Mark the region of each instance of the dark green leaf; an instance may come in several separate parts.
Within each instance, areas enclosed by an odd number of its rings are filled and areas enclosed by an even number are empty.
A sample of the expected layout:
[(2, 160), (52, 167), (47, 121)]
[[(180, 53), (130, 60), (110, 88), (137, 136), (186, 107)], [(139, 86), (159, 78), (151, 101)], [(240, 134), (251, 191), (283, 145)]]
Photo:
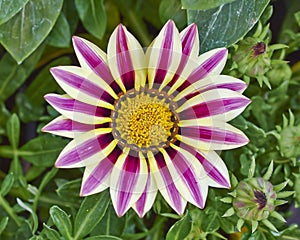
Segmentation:
[(53, 27), (58, 17), (62, 7), (63, 0), (54, 0), (50, 1), (44, 0), (31, 0), (24, 6), (20, 12), (19, 12), (8, 21), (0, 26), (1, 37), (0, 38), (1, 43), (19, 64), (27, 58), (30, 54), (34, 52), (47, 36)]
[(71, 38), (71, 33), (68, 21), (63, 13), (61, 13), (58, 18), (52, 30), (47, 38), (47, 42), (48, 44), (53, 46), (62, 48), (67, 47), (69, 47)]
[(32, 235), (30, 223), (26, 220), (27, 221), (23, 221), (20, 227), (19, 226), (17, 230), (14, 234), (14, 238), (12, 239), (16, 240), (19, 240), (30, 239), (30, 238)]
[(166, 240), (181, 240), (185, 238), (189, 233), (191, 230), (192, 225), (192, 221), (191, 217), (188, 212), (187, 212), (183, 218), (175, 223), (170, 229), (167, 234), (166, 236)]
[(5, 196), (11, 189), (14, 183), (14, 174), (12, 173), (10, 173), (6, 175), (1, 185), (0, 195)]
[(81, 199), (79, 193), (80, 195), (81, 179), (77, 179), (75, 180), (69, 181), (65, 181), (65, 182), (61, 184), (57, 184), (58, 186), (57, 193), (60, 198), (65, 199), (71, 202), (77, 202)]
[(86, 30), (96, 37), (100, 39), (102, 38), (105, 32), (107, 19), (105, 9), (103, 4), (103, 0), (75, 0), (75, 4), (80, 18)]
[(218, 7), (224, 4), (226, 4), (234, 1), (236, 0), (181, 0), (182, 4), (182, 6), (184, 9), (197, 10), (206, 10)]
[(8, 223), (9, 218), (7, 217), (3, 217), (0, 222), (0, 236), (5, 229)]
[(0, 101), (4, 101), (9, 97), (21, 86), (32, 71), (40, 58), (41, 55), (44, 48), (45, 47), (40, 47), (27, 60), (22, 63), (24, 64), (19, 65), (13, 60), (9, 54), (5, 54), (0, 61)]
[[(6, 123), (9, 117), (10, 117), (10, 113), (6, 108), (4, 104), (0, 102), (0, 135), (4, 134), (4, 133), (6, 130)], [(1, 69), (0, 71), (1, 73)], [(1, 83), (1, 79), (0, 81)]]
[(241, 39), (256, 23), (268, 4), (270, 0), (237, 0), (233, 2), (213, 9), (203, 11), (201, 10), (188, 10), (188, 23), (197, 23), (201, 45), (201, 53), (219, 47), (227, 47)]
[(61, 239), (59, 234), (56, 230), (52, 229), (44, 223), (44, 225), (43, 223), (44, 228), (42, 232), (42, 234), (46, 235), (47, 238), (51, 240), (59, 240)]
[(124, 230), (126, 221), (126, 217), (119, 218), (116, 214), (114, 208), (110, 205), (107, 210), (105, 215), (100, 222), (99, 222), (97, 227), (95, 227), (91, 234), (94, 235), (106, 235), (121, 236)]
[(218, 220), (219, 216), (218, 212), (214, 212), (211, 214), (206, 214), (205, 218), (201, 225), (203, 231), (206, 232), (215, 232), (218, 228), (219, 230), (220, 225)]
[(7, 136), (11, 145), (15, 149), (17, 148), (19, 144), (20, 132), (20, 122), (18, 116), (15, 114), (13, 114), (9, 119), (7, 123)]
[(53, 222), (56, 226), (57, 228), (64, 238), (68, 239), (72, 239), (71, 235), (72, 231), (72, 227), (70, 219), (66, 213), (66, 212), (61, 209), (57, 206), (52, 206), (50, 209), (50, 215)]
[(95, 236), (87, 238), (84, 239), (86, 240), (121, 240), (123, 239), (113, 236), (105, 235), (101, 235), (99, 236)]
[(64, 14), (69, 24), (71, 34), (73, 34), (75, 31), (77, 27), (79, 19), (76, 8), (74, 6), (74, 0), (64, 0), (63, 11)]
[(180, 0), (162, 0), (159, 8), (159, 12), (160, 18), (164, 23), (168, 21), (169, 19), (173, 19), (179, 29), (182, 29), (186, 24), (186, 11), (181, 9), (181, 4)]
[(110, 200), (109, 193), (110, 192), (107, 191), (94, 195), (89, 196), (84, 199), (77, 214), (75, 219), (74, 230), (75, 239), (79, 239), (89, 234), (98, 223), (103, 217), (107, 209)]
[(28, 1), (29, 0), (0, 0), (0, 25), (6, 22), (7, 21), (21, 10), (25, 5)]
[(37, 166), (42, 166), (46, 167), (53, 166), (54, 163), (58, 155), (64, 147), (68, 141), (68, 140), (60, 138), (61, 137), (55, 137), (48, 135), (44, 135), (46, 136), (40, 136), (31, 140), (21, 147), (18, 153), (21, 157), (28, 161)]

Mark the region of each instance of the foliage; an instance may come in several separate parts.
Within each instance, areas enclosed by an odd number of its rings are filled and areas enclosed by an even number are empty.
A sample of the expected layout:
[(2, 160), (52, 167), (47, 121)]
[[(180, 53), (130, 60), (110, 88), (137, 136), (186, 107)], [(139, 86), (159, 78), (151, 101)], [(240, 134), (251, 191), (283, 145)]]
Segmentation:
[(269, 21), (273, 11), (272, 4), (267, 0), (216, 0), (212, 1), (176, 0), (154, 0), (150, 1), (134, 0), (125, 1), (81, 0), (31, 0), (16, 1), (0, 0), (0, 197), (0, 239), (65, 240), (171, 239), (300, 239), (300, 230), (296, 224), (289, 225), (274, 218), (268, 219), (278, 230), (277, 234), (265, 225), (259, 225), (254, 233), (247, 224), (239, 231), (238, 217), (234, 215), (224, 219), (223, 214), (233, 206), (226, 198), (232, 190), (210, 189), (205, 209), (201, 210), (189, 205), (184, 216), (175, 215), (159, 195), (153, 208), (142, 220), (131, 210), (123, 217), (118, 219), (111, 205), (108, 191), (84, 198), (79, 196), (82, 170), (56, 170), (53, 165), (59, 153), (68, 142), (67, 139), (42, 133), (40, 129), (58, 114), (53, 109), (45, 104), (43, 97), (47, 92), (62, 92), (48, 71), (51, 66), (77, 64), (71, 44), (71, 35), (77, 35), (85, 37), (105, 49), (110, 35), (115, 27), (122, 21), (144, 46), (148, 46), (155, 35), (168, 19), (172, 18), (181, 30), (192, 21), (198, 25), (202, 53), (216, 47), (224, 46), (229, 48), (229, 58), (224, 73), (245, 80), (249, 85), (245, 94), (253, 101), (241, 116), (231, 123), (246, 133), (250, 140), (250, 144), (236, 150), (221, 152), (222, 156), (232, 175), (232, 186), (239, 181), (247, 179), (252, 161), (256, 161), (255, 176), (263, 176), (273, 160), (275, 170), (269, 181), (274, 185), (285, 182), (287, 191), (295, 191), (295, 195), (284, 198), (289, 201), (275, 210), (286, 219), (291, 213), (287, 210), (291, 204), (300, 207), (300, 62), (299, 58), (300, 38), (300, 11), (299, 0), (278, 1), (286, 4), (286, 14), (276, 38), (272, 38)]

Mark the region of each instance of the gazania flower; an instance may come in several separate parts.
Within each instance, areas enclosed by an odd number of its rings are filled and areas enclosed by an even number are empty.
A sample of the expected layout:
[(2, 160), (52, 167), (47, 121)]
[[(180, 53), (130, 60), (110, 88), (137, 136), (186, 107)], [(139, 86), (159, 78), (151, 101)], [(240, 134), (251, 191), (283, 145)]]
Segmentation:
[(241, 94), (246, 86), (242, 81), (228, 76), (220, 75), (227, 59), (227, 50), (223, 48), (212, 50), (198, 57), (199, 45), (196, 25), (192, 24), (179, 33), (173, 22), (169, 20), (145, 53), (137, 40), (121, 24), (116, 28), (109, 40), (107, 54), (93, 44), (79, 37), (73, 37), (74, 48), (81, 67), (67, 66), (51, 68), (51, 73), (67, 95), (48, 94), (44, 97), (61, 115), (43, 128), (44, 131), (73, 139), (61, 153), (56, 162), (56, 167), (61, 168), (85, 167), (81, 191), (82, 196), (98, 193), (109, 187), (112, 202), (118, 216), (122, 216), (131, 206), (141, 218), (152, 206), (158, 191), (178, 214), (183, 214), (187, 201), (200, 208), (204, 207), (209, 186), (229, 188), (230, 183), (226, 166), (214, 150), (232, 149), (247, 144), (248, 139), (242, 132), (226, 123), (241, 113), (250, 101)]

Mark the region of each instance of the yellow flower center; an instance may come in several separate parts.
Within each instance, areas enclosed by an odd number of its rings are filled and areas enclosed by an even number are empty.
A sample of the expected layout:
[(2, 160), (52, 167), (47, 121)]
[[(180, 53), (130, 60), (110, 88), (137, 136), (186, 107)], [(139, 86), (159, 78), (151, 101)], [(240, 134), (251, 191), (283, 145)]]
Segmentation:
[(133, 145), (138, 148), (163, 147), (171, 139), (172, 139), (176, 130), (176, 118), (173, 113), (174, 107), (170, 99), (166, 98), (166, 96), (162, 94), (158, 94), (157, 92), (137, 92), (133, 91), (122, 95), (116, 104), (112, 116), (113, 121), (112, 124), (113, 132), (114, 136), (121, 140), (121, 144), (126, 145)]

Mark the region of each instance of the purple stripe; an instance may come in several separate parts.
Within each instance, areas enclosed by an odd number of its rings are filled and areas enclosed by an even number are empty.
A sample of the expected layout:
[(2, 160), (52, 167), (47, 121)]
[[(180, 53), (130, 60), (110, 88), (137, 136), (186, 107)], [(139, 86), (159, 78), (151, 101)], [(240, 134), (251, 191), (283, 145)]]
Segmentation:
[(117, 32), (116, 50), (117, 54), (116, 59), (117, 57), (117, 62), (118, 68), (122, 81), (126, 88), (127, 89), (133, 89), (134, 87), (135, 78), (135, 74), (130, 54), (124, 29), (122, 25), (119, 25)]
[(117, 206), (116, 208), (119, 216), (123, 215), (127, 209), (135, 187), (139, 178), (140, 172), (140, 160), (138, 156), (130, 151), (125, 160), (123, 165), (123, 169), (121, 169), (117, 185), (118, 187), (117, 192), (118, 190), (117, 201)]
[(122, 153), (122, 151), (117, 145), (112, 152), (106, 158), (101, 161), (89, 176), (85, 182), (82, 188), (81, 194), (84, 196), (89, 194), (91, 192), (106, 180), (106, 179), (110, 174), (115, 163), (119, 157)]
[(100, 87), (87, 79), (67, 71), (57, 68), (53, 68), (50, 70), (53, 75), (61, 81), (62, 81), (73, 88), (79, 89), (80, 92), (84, 92), (89, 95), (94, 97), (94, 98), (103, 100), (104, 101), (109, 103), (113, 103), (114, 99), (110, 94)]
[[(173, 35), (174, 25), (172, 21), (169, 21), (167, 24), (166, 29), (164, 34), (164, 38), (163, 43), (159, 51), (160, 51), (160, 55), (159, 57), (157, 69), (154, 80), (154, 83), (158, 84), (162, 83), (167, 73), (172, 60)], [(152, 51), (157, 51), (156, 49), (152, 49)]]
[(74, 99), (66, 98), (62, 96), (46, 95), (45, 98), (49, 103), (51, 105), (55, 108), (56, 108), (67, 111), (74, 112), (78, 112), (92, 116), (101, 117), (109, 117), (111, 113), (111, 111), (112, 110), (101, 107), (90, 105), (79, 101)]
[(148, 170), (148, 177), (145, 189), (141, 196), (136, 203), (136, 209), (138, 212), (140, 217), (142, 217), (144, 213), (145, 205), (147, 197), (148, 192), (150, 185), (151, 179), (151, 175)]
[(236, 144), (247, 143), (248, 139), (244, 137), (244, 136), (234, 132), (232, 132), (228, 130), (210, 127), (198, 126), (194, 126), (190, 127), (182, 127), (181, 130), (181, 134), (182, 136), (201, 140), (207, 142), (222, 144)]
[(183, 154), (173, 148), (167, 148), (166, 150), (172, 161), (176, 169), (180, 175), (190, 193), (195, 201), (201, 208), (204, 207), (204, 202), (201, 194), (201, 190), (200, 190), (198, 185), (197, 184), (199, 180), (198, 179), (195, 174), (192, 170), (191, 164), (188, 163), (189, 161)]
[(179, 192), (173, 182), (173, 180), (169, 171), (167, 167), (163, 156), (160, 152), (155, 155), (155, 159), (159, 169), (161, 175), (164, 181), (167, 192), (172, 202), (176, 208), (179, 213), (183, 208), (182, 202), (182, 198)]
[(229, 184), (226, 179), (224, 177), (222, 173), (216, 168), (207, 160), (200, 154), (197, 152), (195, 155), (195, 157), (199, 160), (203, 167), (205, 171), (208, 175), (209, 176), (216, 182), (221, 185), (227, 188), (231, 187), (230, 186), (230, 182)]
[(113, 140), (114, 139), (112, 134), (110, 133), (106, 133), (108, 134), (102, 134), (95, 137), (75, 146), (75, 148), (67, 152), (57, 160), (56, 164), (56, 167), (61, 167), (75, 164), (81, 162), (90, 157), (96, 154), (106, 148)]
[(104, 60), (88, 45), (81, 39), (77, 37), (73, 37), (73, 39), (74, 43), (78, 50), (85, 60), (86, 62), (93, 71), (105, 81), (109, 84), (114, 81), (114, 80), (110, 72), (109, 68)]
[(210, 116), (212, 116), (225, 113), (231, 111), (241, 108), (243, 108), (249, 104), (251, 100), (243, 98), (242, 98), (236, 97), (238, 98), (230, 98), (218, 99), (206, 102), (201, 103), (193, 106), (183, 111), (179, 114), (181, 120), (185, 120), (193, 118), (202, 118)]
[(92, 124), (87, 124), (81, 123), (67, 119), (62, 119), (62, 120), (52, 123), (54, 124), (49, 124), (43, 128), (43, 131), (66, 131), (83, 132), (87, 132), (96, 128), (96, 126)]
[(183, 91), (183, 90), (197, 81), (204, 78), (205, 77), (219, 65), (222, 60), (223, 60), (227, 53), (227, 49), (222, 49), (216, 53), (208, 59), (193, 71), (187, 79), (177, 90), (179, 92)]

